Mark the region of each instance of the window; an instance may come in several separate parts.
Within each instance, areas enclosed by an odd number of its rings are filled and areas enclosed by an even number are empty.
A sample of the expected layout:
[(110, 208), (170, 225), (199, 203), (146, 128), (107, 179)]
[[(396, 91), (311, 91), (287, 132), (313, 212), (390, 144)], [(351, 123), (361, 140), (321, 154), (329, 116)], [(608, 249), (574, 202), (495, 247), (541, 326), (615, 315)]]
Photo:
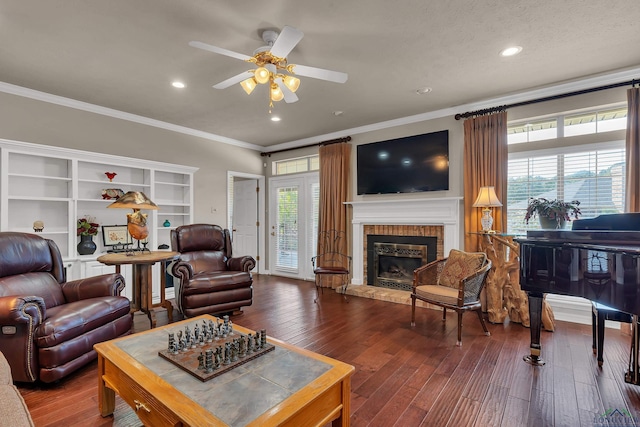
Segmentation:
[(622, 129), (626, 129), (627, 106), (616, 106), (602, 109), (570, 114), (531, 121), (519, 121), (508, 126), (508, 144), (515, 144), (545, 140), (557, 138), (599, 133)]
[(529, 198), (561, 199), (566, 201), (580, 200), (581, 217), (587, 218), (610, 213), (624, 212), (625, 176), (625, 154), (624, 141), (606, 143), (566, 148), (554, 154), (547, 152), (535, 151), (510, 155), (508, 179), (507, 229), (509, 233), (523, 233), (528, 229), (540, 228), (535, 221), (525, 225), (524, 218)]
[(508, 144), (513, 144), (552, 139), (557, 138), (558, 137), (557, 126), (557, 118), (555, 118), (542, 120), (509, 126), (507, 131), (508, 135)]
[(277, 161), (273, 163), (273, 175), (281, 175), (299, 173), (319, 170), (319, 156), (316, 155), (304, 157)]

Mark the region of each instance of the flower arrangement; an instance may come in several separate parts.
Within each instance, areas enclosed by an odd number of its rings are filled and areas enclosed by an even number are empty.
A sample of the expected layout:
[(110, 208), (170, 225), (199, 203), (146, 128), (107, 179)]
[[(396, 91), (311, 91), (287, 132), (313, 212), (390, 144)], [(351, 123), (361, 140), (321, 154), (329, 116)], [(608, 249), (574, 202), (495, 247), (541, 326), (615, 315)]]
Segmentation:
[(570, 221), (572, 217), (577, 220), (581, 214), (581, 212), (579, 208), (580, 202), (576, 200), (568, 202), (555, 199), (554, 200), (550, 200), (543, 198), (531, 198), (528, 205), (525, 217), (525, 221), (528, 225), (529, 220), (537, 215), (541, 217), (556, 221), (558, 226), (565, 221)]
[(94, 236), (98, 234), (99, 224), (95, 222), (95, 219), (89, 216), (82, 218), (78, 219), (77, 224), (77, 236)]

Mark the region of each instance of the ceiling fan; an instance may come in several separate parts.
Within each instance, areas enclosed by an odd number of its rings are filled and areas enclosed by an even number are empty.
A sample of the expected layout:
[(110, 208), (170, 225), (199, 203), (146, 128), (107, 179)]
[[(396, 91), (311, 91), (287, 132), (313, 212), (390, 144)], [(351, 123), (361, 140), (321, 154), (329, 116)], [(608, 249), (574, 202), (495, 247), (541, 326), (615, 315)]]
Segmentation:
[(188, 42), (190, 46), (252, 63), (257, 67), (241, 73), (212, 86), (217, 89), (225, 89), (239, 82), (247, 94), (251, 94), (258, 84), (269, 84), (270, 107), (274, 107), (272, 102), (284, 99), (286, 103), (292, 103), (299, 100), (295, 93), (300, 84), (300, 80), (295, 75), (304, 76), (337, 83), (345, 83), (348, 77), (346, 73), (307, 66), (288, 63), (286, 57), (300, 41), (304, 35), (302, 31), (286, 25), (280, 33), (272, 30), (265, 30), (261, 35), (266, 45), (255, 50), (252, 56), (239, 53), (197, 41)]

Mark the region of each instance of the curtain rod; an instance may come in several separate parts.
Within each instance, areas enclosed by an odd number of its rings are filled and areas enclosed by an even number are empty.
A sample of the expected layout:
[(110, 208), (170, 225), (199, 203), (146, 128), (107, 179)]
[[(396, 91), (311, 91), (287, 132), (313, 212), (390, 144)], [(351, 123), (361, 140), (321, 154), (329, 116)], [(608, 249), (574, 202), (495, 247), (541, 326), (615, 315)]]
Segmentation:
[(315, 143), (302, 146), (273, 151), (269, 152), (261, 152), (260, 155), (264, 157), (265, 156), (270, 156), (272, 154), (289, 151), (297, 149), (311, 147), (316, 146), (320, 146), (329, 145), (337, 143), (348, 142), (352, 139), (349, 135), (348, 137), (339, 138), (331, 140), (324, 141), (319, 143)]
[(587, 89), (556, 95), (520, 102), (512, 104), (493, 107), (474, 111), (456, 114), (454, 119), (459, 120), (463, 118), (468, 118), (473, 116), (493, 113), (503, 111), (509, 108), (517, 107), (544, 102), (579, 95), (595, 92), (628, 85), (634, 86), (640, 83), (640, 80), (634, 79), (633, 80)]

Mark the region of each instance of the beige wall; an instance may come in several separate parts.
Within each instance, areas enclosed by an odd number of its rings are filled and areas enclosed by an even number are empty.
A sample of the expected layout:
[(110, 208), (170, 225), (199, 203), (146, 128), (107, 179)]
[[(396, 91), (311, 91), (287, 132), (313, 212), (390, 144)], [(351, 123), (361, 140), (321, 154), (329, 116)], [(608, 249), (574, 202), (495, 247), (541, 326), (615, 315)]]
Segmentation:
[(263, 175), (263, 160), (257, 151), (238, 147), (128, 121), (4, 93), (0, 93), (0, 138), (25, 142), (48, 145), (191, 166), (199, 168), (194, 177), (194, 221), (212, 223), (226, 226), (227, 219), (226, 212), (227, 170)]

